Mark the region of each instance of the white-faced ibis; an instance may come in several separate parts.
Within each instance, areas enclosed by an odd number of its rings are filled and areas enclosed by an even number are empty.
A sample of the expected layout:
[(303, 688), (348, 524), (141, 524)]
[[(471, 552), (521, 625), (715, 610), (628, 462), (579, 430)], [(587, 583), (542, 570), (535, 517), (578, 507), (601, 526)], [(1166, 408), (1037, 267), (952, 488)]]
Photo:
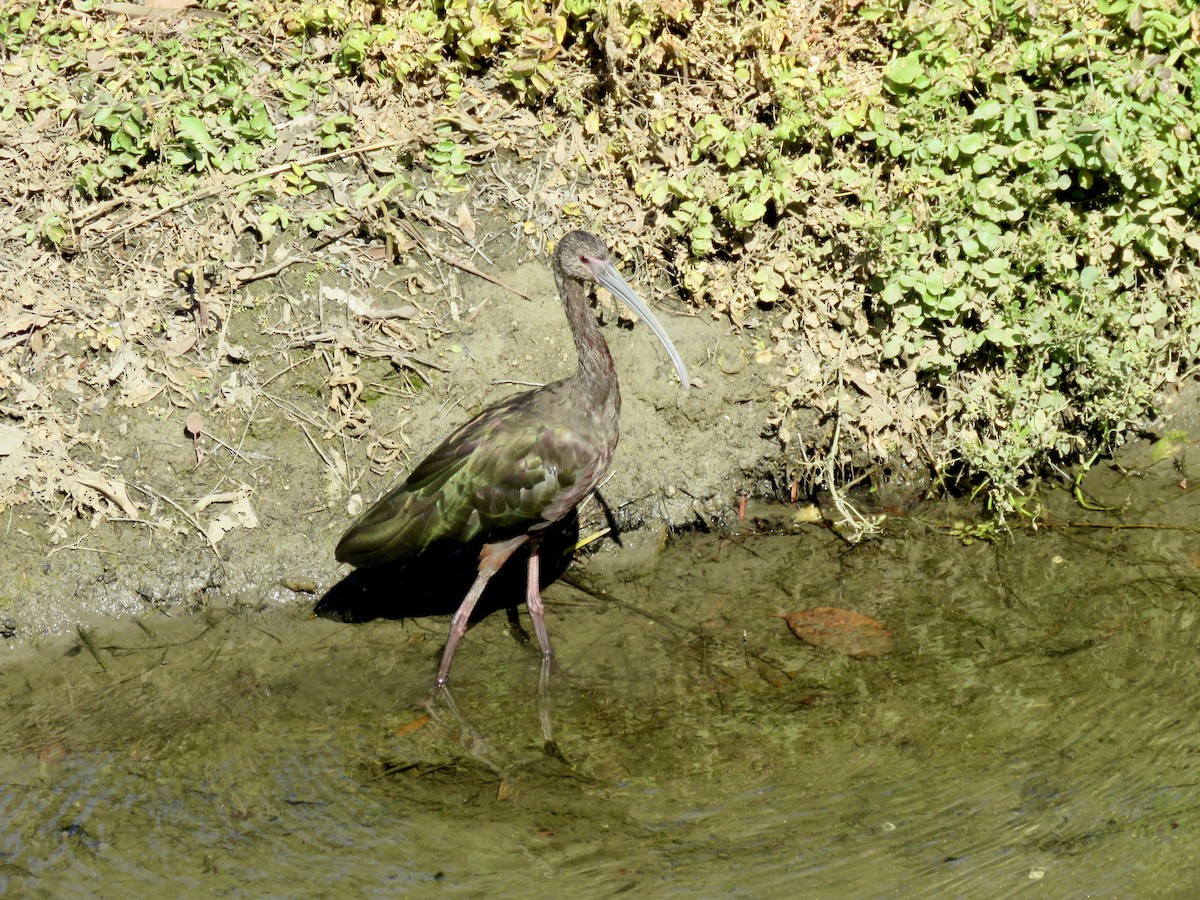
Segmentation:
[(482, 542), (477, 577), (453, 617), (434, 688), (446, 685), (455, 650), (466, 630), (471, 613), (488, 582), (518, 547), (530, 543), (526, 601), (545, 664), (552, 656), (539, 587), (538, 544), (545, 529), (564, 518), (603, 479), (618, 441), (618, 418), (621, 401), (612, 356), (587, 301), (591, 283), (605, 287), (643, 319), (665, 347), (685, 389), (690, 385), (684, 363), (660, 323), (613, 266), (607, 246), (589, 232), (577, 231), (562, 237), (553, 256), (554, 274), (578, 352), (578, 369), (572, 376), (492, 404), (452, 434), (412, 471), (406, 480), (386, 494), (349, 529), (337, 546), (336, 559), (359, 567), (381, 565), (416, 555), (442, 542)]

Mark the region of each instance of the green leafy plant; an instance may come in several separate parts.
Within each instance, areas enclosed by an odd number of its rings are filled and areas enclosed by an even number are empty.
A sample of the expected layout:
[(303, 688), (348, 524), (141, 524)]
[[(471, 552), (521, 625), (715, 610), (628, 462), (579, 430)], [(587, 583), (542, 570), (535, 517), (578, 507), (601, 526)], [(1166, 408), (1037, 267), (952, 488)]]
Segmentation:
[(81, 93), (89, 96), (77, 105), (77, 115), (84, 134), (103, 145), (106, 153), (100, 160), (82, 166), (76, 184), (88, 196), (100, 196), (136, 169), (159, 162), (174, 172), (203, 172), (213, 167), (225, 173), (250, 171), (257, 167), (259, 154), (266, 142), (274, 138), (274, 129), (264, 103), (246, 94), (254, 72), (241, 61), (215, 53), (206, 58), (172, 40), (159, 44), (144, 44), (136, 49), (141, 58), (140, 79), (77, 85)]
[[(1184, 91), (1200, 74), (1200, 59), (1186, 15), (1159, 7), (1148, 22), (1144, 6), (1099, 3), (1089, 31), (1078, 30), (1072, 8), (1049, 6), (1033, 17), (1024, 4), (1003, 5), (999, 22), (991, 5), (941, 1), (917, 18), (885, 6), (875, 11), (904, 51), (883, 72), (889, 102), (873, 107), (857, 136), (881, 154), (922, 201), (920, 222), (907, 201), (876, 211), (867, 222), (877, 249), (870, 284), (885, 357), (943, 380), (958, 373), (1004, 372), (1004, 378), (985, 389), (1000, 402), (983, 418), (996, 423), (961, 446), (973, 469), (987, 474), (1004, 498), (1049, 453), (1071, 454), (1070, 436), (1082, 429), (1099, 438), (1128, 426), (1151, 399), (1147, 390), (1133, 390), (1194, 321), (1194, 315), (1161, 299), (1151, 274), (1183, 253), (1189, 234), (1186, 221), (1198, 198), (1200, 153), (1190, 138), (1200, 119)], [(985, 397), (969, 391), (959, 408), (969, 416)]]

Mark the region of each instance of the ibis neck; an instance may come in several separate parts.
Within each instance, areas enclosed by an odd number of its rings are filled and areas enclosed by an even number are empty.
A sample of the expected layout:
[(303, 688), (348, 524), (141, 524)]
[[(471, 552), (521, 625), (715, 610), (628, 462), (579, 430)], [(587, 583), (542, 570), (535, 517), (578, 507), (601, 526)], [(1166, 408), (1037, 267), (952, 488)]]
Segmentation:
[(593, 404), (612, 402), (619, 407), (619, 397), (615, 370), (611, 354), (587, 301), (587, 289), (581, 282), (558, 277), (558, 285), (578, 354), (578, 368), (575, 378), (584, 389), (585, 394)]

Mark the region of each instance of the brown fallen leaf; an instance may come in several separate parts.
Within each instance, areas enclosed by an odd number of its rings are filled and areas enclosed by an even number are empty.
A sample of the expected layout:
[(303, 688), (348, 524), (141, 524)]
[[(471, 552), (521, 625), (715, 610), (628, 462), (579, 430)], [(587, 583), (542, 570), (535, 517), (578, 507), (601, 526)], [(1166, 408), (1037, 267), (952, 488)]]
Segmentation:
[(99, 493), (119, 506), (126, 517), (132, 520), (140, 520), (139, 507), (129, 498), (124, 482), (105, 478), (96, 472), (80, 472), (73, 479), (76, 483)]
[(466, 204), (462, 202), (457, 211), (457, 223), (464, 236), (470, 241), (474, 239), (476, 231), (476, 226), (471, 214), (470, 210)]
[(885, 655), (895, 649), (892, 633), (880, 622), (865, 615), (853, 611), (829, 607), (817, 607), (782, 616), (796, 636), (813, 646), (823, 647), (848, 656), (859, 658)]
[(414, 732), (429, 723), (432, 718), (428, 715), (422, 715), (398, 727), (394, 733), (394, 737), (402, 737)]
[(15, 454), (21, 451), (27, 443), (28, 437), (25, 429), (15, 425), (0, 424), (0, 456), (7, 456)]

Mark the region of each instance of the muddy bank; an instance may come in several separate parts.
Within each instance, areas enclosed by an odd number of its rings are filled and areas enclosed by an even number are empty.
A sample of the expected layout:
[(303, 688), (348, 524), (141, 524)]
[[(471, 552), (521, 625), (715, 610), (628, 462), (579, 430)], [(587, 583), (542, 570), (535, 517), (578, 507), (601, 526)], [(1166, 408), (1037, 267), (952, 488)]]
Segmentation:
[[(380, 267), (367, 274), (385, 288), (367, 294), (359, 259), (353, 247), (342, 254), (343, 271), (311, 279), (304, 272), (260, 288), (226, 307), (221, 332), (201, 334), (191, 352), (199, 362), (226, 355), (183, 390), (171, 386), (146, 403), (121, 402), (115, 386), (80, 427), (90, 442), (72, 454), (92, 459), (96, 479), (76, 491), (97, 502), (95, 486), (125, 485), (136, 519), (107, 501), (104, 510), (69, 504), (11, 504), (5, 514), (6, 551), (0, 565), (0, 616), (10, 641), (70, 630), (79, 622), (169, 608), (199, 609), (231, 604), (253, 607), (309, 601), (348, 571), (333, 560), (333, 546), (356, 513), (397, 481), (450, 431), (492, 400), (574, 371), (574, 349), (544, 254), (524, 249), (496, 259), (491, 271), (533, 299), (524, 299), (483, 280), (438, 266)], [(630, 275), (671, 333), (697, 384), (685, 394), (671, 374), (670, 362), (645, 326), (618, 319), (610, 301), (598, 311), (623, 385), (622, 437), (602, 496), (621, 531), (650, 523), (677, 528), (729, 520), (741, 490), (754, 491), (761, 472), (770, 470), (778, 444), (761, 436), (774, 364), (754, 362), (754, 348), (722, 322), (687, 314), (662, 292)], [(375, 308), (396, 307), (394, 284), (419, 277), (435, 288), (419, 297), (417, 315), (431, 338), (418, 347), (401, 337), (357, 368), (346, 361), (365, 336), (345, 311), (348, 293)], [(607, 525), (601, 506), (592, 500), (581, 510), (583, 534)], [(343, 337), (316, 343), (308, 337), (341, 330)], [(388, 351), (421, 360), (398, 367)], [(170, 300), (184, 310), (188, 298), (177, 292)], [(370, 333), (373, 346), (386, 343), (389, 335)]]

